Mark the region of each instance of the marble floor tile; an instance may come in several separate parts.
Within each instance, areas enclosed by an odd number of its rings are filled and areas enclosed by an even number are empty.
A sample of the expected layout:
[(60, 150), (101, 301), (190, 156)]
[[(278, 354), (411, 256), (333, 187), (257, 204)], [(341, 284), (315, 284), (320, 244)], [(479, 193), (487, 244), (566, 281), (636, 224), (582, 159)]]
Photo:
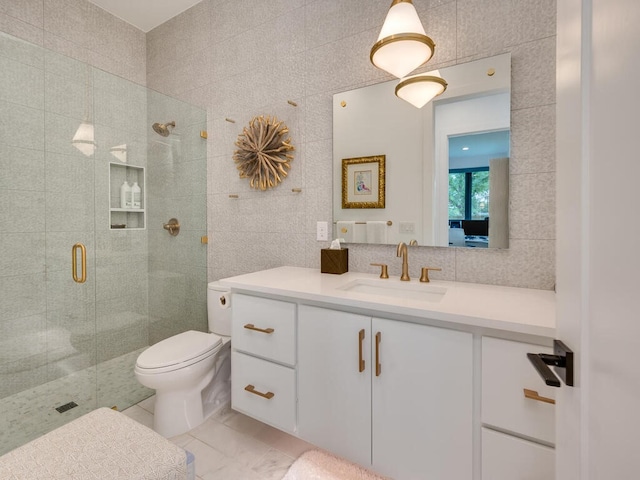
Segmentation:
[[(169, 439), (175, 444), (191, 452), (195, 457), (196, 476), (198, 480), (280, 480), (297, 457), (314, 446), (295, 437), (232, 410), (229, 404), (216, 412), (200, 426), (186, 433)], [(150, 422), (155, 398), (151, 397), (123, 412), (141, 423)]]

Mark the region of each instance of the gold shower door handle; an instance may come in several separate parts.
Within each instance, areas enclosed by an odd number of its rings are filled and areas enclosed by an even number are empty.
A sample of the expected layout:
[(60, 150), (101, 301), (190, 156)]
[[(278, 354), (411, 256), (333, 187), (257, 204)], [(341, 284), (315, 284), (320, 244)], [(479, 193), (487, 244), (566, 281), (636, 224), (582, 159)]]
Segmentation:
[(275, 330), (272, 328), (263, 329), (255, 327), (253, 324), (247, 324), (243, 326), (245, 327), (243, 328), (247, 329), (267, 334), (272, 334)]
[[(77, 283), (84, 283), (86, 280), (86, 248), (84, 244), (80, 243), (75, 243), (72, 248), (72, 274), (73, 280)], [(78, 277), (77, 253), (79, 249), (81, 253), (81, 275)]]
[(243, 389), (248, 392), (257, 395), (266, 399), (271, 399), (276, 395), (272, 392), (263, 393), (256, 390), (254, 386), (249, 384)]
[(363, 343), (365, 336), (365, 330), (361, 329), (358, 334), (359, 340), (359, 372), (363, 372), (365, 369), (365, 361), (363, 358)]
[(376, 376), (380, 376), (381, 372), (380, 355), (381, 332), (377, 332), (375, 338), (375, 350), (376, 372)]

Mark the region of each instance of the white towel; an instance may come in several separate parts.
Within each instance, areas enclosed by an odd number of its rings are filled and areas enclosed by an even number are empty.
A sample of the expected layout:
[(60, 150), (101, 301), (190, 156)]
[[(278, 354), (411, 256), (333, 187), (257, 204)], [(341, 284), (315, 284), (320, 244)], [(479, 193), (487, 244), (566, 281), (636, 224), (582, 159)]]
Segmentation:
[(355, 239), (355, 221), (336, 221), (336, 238), (340, 239), (341, 242), (348, 243), (354, 243)]
[(367, 243), (372, 244), (387, 244), (387, 233), (388, 227), (386, 221), (367, 221), (366, 223)]

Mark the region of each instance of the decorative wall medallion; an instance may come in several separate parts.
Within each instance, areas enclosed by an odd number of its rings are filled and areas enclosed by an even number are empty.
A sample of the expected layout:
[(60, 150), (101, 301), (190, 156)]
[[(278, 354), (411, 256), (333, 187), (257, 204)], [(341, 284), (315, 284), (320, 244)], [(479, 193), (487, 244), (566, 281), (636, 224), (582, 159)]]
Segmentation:
[(290, 162), (295, 157), (288, 153), (294, 150), (290, 138), (284, 138), (289, 131), (285, 124), (274, 117), (257, 116), (253, 118), (248, 125), (238, 137), (235, 144), (238, 148), (234, 153), (233, 157), (241, 178), (249, 178), (251, 187), (256, 189), (265, 190), (276, 186), (287, 176), (287, 172), (290, 168)]

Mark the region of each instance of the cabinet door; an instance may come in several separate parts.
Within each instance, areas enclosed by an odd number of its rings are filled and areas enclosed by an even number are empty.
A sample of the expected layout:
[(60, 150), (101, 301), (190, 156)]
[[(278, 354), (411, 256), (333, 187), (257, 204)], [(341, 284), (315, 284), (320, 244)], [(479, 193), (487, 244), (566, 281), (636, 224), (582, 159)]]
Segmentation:
[(374, 318), (372, 322), (372, 351), (375, 364), (376, 334), (380, 333), (379, 350), (380, 373), (376, 374), (374, 364), (373, 391), (373, 467), (377, 472), (401, 480), (432, 479), (449, 479), (464, 480), (472, 478), (472, 334), (409, 323)]
[[(300, 306), (298, 313), (298, 432), (300, 437), (318, 446), (365, 466), (369, 466), (371, 462), (371, 400), (370, 317), (307, 306)], [(361, 372), (359, 357), (360, 345), (365, 366)]]

